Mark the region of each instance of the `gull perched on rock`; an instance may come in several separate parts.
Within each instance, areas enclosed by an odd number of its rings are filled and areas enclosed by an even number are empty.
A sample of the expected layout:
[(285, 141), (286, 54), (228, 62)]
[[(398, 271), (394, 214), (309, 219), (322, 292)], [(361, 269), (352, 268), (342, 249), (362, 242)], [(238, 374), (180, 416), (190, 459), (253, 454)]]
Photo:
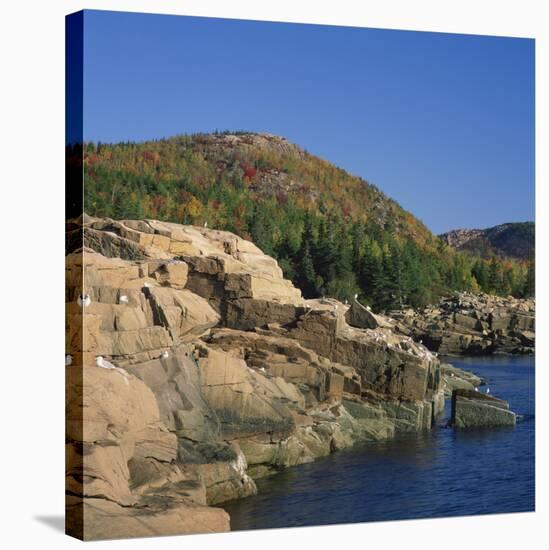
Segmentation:
[(167, 350), (163, 350), (165, 351), (162, 351), (161, 355), (161, 359), (167, 359), (169, 356), (169, 352)]
[(73, 358), (71, 354), (67, 354), (66, 357), (66, 366), (70, 366), (72, 363)]
[(119, 303), (122, 304), (128, 304), (128, 297), (125, 295), (121, 295), (119, 299)]
[(106, 360), (101, 356), (96, 356), (96, 365), (101, 368), (113, 370), (119, 373), (124, 379), (126, 385), (129, 385), (128, 374), (124, 369), (117, 367), (113, 364)]
[(490, 393), (490, 389), (488, 386), (486, 389), (486, 394), (489, 394)]
[(78, 305), (82, 308), (87, 307), (90, 305), (91, 301), (89, 294), (80, 294), (77, 300)]
[(101, 356), (97, 356), (96, 359), (96, 366), (107, 369), (113, 369), (117, 368), (113, 364), (106, 360)]

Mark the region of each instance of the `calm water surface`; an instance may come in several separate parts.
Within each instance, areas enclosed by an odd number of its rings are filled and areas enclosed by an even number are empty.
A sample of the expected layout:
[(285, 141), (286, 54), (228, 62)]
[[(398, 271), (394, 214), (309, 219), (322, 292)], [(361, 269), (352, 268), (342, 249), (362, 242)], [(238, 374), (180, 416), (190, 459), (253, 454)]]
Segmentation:
[(534, 396), (535, 374), (533, 358), (490, 357), (492, 358), (450, 359), (455, 366), (469, 370), (487, 379), (487, 384), (493, 394), (509, 401), (511, 409), (523, 416), (515, 428), (507, 428), (461, 431), (443, 427), (449, 414), (449, 400), (446, 409), (446, 417), (437, 428), (426, 434), (400, 436), (390, 441), (371, 443), (333, 454), (313, 463), (292, 468), (272, 477), (257, 481), (259, 495), (225, 504), (225, 508), (231, 516), (231, 529), (237, 530), (451, 516), (530, 511), (534, 510)]

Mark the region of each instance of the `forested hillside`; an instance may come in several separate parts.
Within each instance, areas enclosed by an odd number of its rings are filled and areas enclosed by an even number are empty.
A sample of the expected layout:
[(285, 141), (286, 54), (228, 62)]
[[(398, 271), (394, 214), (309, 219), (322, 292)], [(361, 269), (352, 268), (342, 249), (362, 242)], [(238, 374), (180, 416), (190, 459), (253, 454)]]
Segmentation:
[(460, 253), (435, 236), (418, 220), (374, 186), (276, 136), (238, 132), (183, 136), (143, 143), (85, 144), (85, 211), (92, 215), (119, 218), (151, 218), (232, 231), (255, 242), (266, 253), (278, 259), (287, 277), (300, 287), (306, 297), (325, 295), (345, 300), (357, 293), (378, 311), (406, 305), (422, 306), (453, 290), (478, 290), (505, 295), (523, 296), (533, 294), (533, 271), (526, 262), (495, 258), (487, 260)]

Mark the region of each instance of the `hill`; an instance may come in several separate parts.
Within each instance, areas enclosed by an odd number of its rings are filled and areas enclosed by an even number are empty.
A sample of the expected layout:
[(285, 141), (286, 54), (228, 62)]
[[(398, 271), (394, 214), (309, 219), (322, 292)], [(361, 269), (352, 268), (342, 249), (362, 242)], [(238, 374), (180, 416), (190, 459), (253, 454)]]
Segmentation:
[(286, 276), (310, 298), (326, 295), (349, 301), (355, 294), (378, 310), (431, 303), (452, 290), (496, 292), (520, 296), (526, 292), (527, 269), (524, 263), (497, 259), (490, 263), (458, 252), (430, 232), (424, 224), (373, 185), (277, 136), (244, 132), (183, 135), (157, 141), (113, 144), (87, 143), (84, 149), (84, 192), (85, 210), (89, 215), (115, 218), (154, 219), (226, 230), (253, 241), (265, 252), (278, 260)]
[(489, 259), (493, 257), (510, 258), (521, 260), (527, 260), (533, 257), (535, 249), (535, 222), (524, 222), (522, 223), (507, 223), (484, 229), (456, 229), (439, 236), (446, 242), (457, 250), (468, 252), (474, 255)]

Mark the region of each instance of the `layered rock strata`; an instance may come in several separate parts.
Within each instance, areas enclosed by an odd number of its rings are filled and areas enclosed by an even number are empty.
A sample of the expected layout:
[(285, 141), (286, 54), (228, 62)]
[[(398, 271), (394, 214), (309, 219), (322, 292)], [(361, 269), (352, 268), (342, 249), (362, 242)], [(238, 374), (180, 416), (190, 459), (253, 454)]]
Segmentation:
[(516, 423), (516, 414), (509, 409), (509, 403), (503, 400), (480, 392), (463, 389), (453, 390), (452, 399), (452, 403), (451, 424), (457, 428), (471, 428), (505, 426), (514, 426)]
[[(429, 430), (444, 407), (444, 381), (439, 360), (422, 345), (395, 331), (392, 321), (378, 316), (371, 320), (358, 303), (348, 306), (333, 300), (303, 300), (300, 291), (284, 278), (278, 264), (249, 242), (228, 232), (150, 221), (121, 221), (83, 217), (68, 235), (66, 304), (68, 364), (67, 377), (67, 525), (69, 533), (88, 539), (228, 530), (230, 520), (224, 511), (211, 505), (256, 493), (255, 479), (294, 465), (306, 463), (360, 441), (390, 438), (399, 432)], [(75, 233), (83, 230), (83, 241)]]

